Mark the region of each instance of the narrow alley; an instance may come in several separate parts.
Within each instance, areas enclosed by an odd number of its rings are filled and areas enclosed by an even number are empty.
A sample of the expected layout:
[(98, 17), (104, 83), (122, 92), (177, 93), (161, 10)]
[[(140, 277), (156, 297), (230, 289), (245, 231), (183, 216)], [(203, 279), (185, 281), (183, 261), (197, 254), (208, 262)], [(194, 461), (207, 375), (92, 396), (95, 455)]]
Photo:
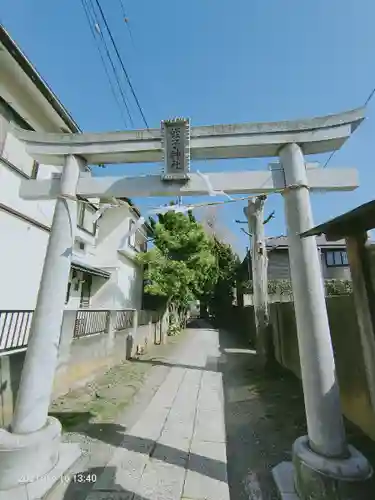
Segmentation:
[[(65, 440), (78, 442), (85, 451), (82, 459), (75, 466), (70, 475), (59, 482), (45, 499), (50, 500), (156, 500), (160, 499), (271, 500), (278, 498), (271, 472), (272, 468), (283, 460), (291, 460), (291, 444), (299, 436), (306, 432), (302, 393), (299, 381), (284, 371), (265, 378), (258, 367), (254, 351), (246, 347), (243, 338), (221, 330), (215, 330), (200, 322), (196, 322), (193, 328), (188, 328), (163, 357), (133, 360), (132, 366), (151, 366), (144, 383), (127, 409), (112, 421), (107, 417), (104, 423), (92, 423), (66, 434)], [(375, 444), (349, 427), (350, 440), (375, 464)], [(127, 392), (135, 377), (134, 373), (129, 383), (124, 383), (123, 392)], [(116, 393), (121, 400), (119, 387)], [(103, 401), (103, 407), (111, 401)], [(63, 412), (59, 416), (64, 422)]]

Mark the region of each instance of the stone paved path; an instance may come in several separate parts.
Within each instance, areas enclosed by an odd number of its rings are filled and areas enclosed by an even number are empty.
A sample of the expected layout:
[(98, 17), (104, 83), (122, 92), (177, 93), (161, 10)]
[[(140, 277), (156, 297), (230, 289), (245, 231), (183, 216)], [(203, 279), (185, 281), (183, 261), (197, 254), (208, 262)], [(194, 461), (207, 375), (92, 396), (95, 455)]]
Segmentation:
[[(168, 362), (171, 366), (169, 373), (135, 424), (127, 429), (103, 471), (98, 477), (91, 491), (84, 496), (88, 500), (204, 500), (229, 500), (229, 491), (227, 481), (226, 446), (222, 375), (217, 369), (220, 355), (218, 332), (210, 329), (191, 329), (182, 349), (170, 357)], [(67, 492), (63, 499), (74, 500)]]

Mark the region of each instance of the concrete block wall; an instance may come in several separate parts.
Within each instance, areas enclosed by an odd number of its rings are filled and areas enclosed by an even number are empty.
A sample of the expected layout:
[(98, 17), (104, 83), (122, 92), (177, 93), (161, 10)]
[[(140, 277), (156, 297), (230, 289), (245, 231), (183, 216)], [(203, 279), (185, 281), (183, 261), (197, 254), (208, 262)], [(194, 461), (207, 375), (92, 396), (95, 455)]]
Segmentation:
[(0, 357), (0, 426), (6, 428), (10, 425), (16, 400), (20, 379), (22, 369), (25, 357), (25, 352), (19, 352), (8, 356), (4, 356)]
[[(353, 296), (327, 297), (327, 303), (332, 343), (334, 351), (338, 381), (340, 386), (342, 408), (345, 416), (371, 438), (375, 441), (375, 411), (370, 400), (369, 381), (366, 374), (364, 357), (361, 342)], [(293, 303), (276, 303), (271, 305), (271, 318), (273, 329), (273, 339), (276, 359), (283, 366), (291, 371), (301, 379), (297, 334)]]
[[(132, 358), (136, 355), (138, 346), (142, 348), (142, 352), (146, 352), (148, 346), (154, 343), (156, 337), (155, 332), (160, 334), (162, 327), (160, 322), (138, 326), (135, 332), (131, 329), (118, 331), (112, 334), (106, 333), (72, 339), (71, 316), (65, 314), (60, 345), (60, 359), (55, 378), (53, 398), (66, 394), (70, 390), (84, 385), (95, 378), (95, 376), (126, 360), (129, 348), (128, 335), (133, 333), (131, 353)], [(64, 353), (68, 348), (69, 354)], [(75, 310), (68, 312), (75, 314)], [(163, 331), (165, 335), (165, 326)], [(64, 347), (66, 343), (68, 347)]]

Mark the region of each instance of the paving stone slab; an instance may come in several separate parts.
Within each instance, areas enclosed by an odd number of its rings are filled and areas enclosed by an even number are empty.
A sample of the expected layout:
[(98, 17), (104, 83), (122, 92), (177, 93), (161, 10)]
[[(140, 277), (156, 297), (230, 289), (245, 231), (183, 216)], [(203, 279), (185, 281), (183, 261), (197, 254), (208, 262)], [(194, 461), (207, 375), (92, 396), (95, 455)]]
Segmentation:
[(171, 432), (166, 430), (164, 430), (162, 435), (156, 444), (162, 444), (162, 445), (177, 449), (187, 453), (189, 452), (191, 443), (191, 439), (182, 437)]
[(218, 461), (226, 464), (227, 462), (226, 443), (206, 441), (202, 441), (194, 440), (190, 446), (190, 450), (191, 454), (194, 454), (209, 458), (210, 459)]
[(143, 472), (149, 460), (149, 456), (127, 450), (118, 450), (118, 451), (107, 465), (103, 472), (99, 476), (93, 488), (94, 490), (115, 491), (122, 491), (126, 489), (133, 491), (136, 487), (140, 480)]
[(168, 408), (163, 407), (155, 410), (149, 410), (149, 407), (136, 424), (129, 430), (128, 435), (131, 435), (143, 438), (154, 440), (158, 439), (161, 434), (163, 428), (165, 424), (169, 412)]
[(192, 446), (189, 457), (187, 467), (188, 471), (197, 472), (204, 476), (226, 484), (228, 484), (226, 456), (226, 447), (224, 443), (198, 442), (192, 444)]
[(194, 500), (230, 500), (228, 484), (224, 482), (213, 479), (197, 472), (188, 470), (187, 473), (183, 493), (183, 498)]
[(189, 455), (189, 451), (183, 450), (175, 446), (169, 446), (159, 442), (156, 446), (154, 450), (152, 455), (152, 459), (158, 460), (163, 462), (185, 468), (187, 464)]
[(225, 427), (224, 418), (222, 413), (215, 410), (198, 410), (197, 415), (193, 440), (195, 441), (199, 441), (226, 442)]
[(144, 472), (141, 480), (136, 489), (136, 493), (142, 497), (152, 500), (180, 500), (183, 488), (185, 475), (185, 468), (178, 466), (164, 463), (157, 460), (151, 460), (147, 466)]
[(208, 390), (204, 396), (200, 395), (198, 402), (197, 401), (198, 410), (214, 410), (218, 412), (224, 411), (223, 410), (223, 404), (222, 400), (219, 395), (211, 392), (211, 394)]

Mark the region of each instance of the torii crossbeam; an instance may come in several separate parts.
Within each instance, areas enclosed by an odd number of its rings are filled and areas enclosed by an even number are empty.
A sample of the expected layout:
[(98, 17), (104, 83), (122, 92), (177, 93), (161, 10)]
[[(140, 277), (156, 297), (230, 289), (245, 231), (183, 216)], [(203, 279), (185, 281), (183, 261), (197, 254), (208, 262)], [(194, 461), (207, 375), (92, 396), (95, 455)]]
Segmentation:
[[(301, 147), (305, 155), (329, 152), (340, 148), (365, 117), (364, 107), (343, 113), (310, 119), (277, 122), (232, 124), (192, 127), (190, 133), (190, 156), (192, 160), (208, 160), (265, 157), (277, 157), (282, 146), (295, 142)], [(80, 156), (89, 164), (140, 163), (159, 162), (163, 160), (162, 134), (160, 129), (139, 130), (103, 133), (67, 134), (38, 133), (17, 129), (16, 133), (18, 138), (26, 142), (28, 153), (36, 160), (43, 164), (63, 165), (65, 157), (70, 154)]]
[[(77, 187), (76, 194), (88, 198), (130, 197), (128, 198), (145, 197), (176, 196), (194, 196), (207, 194), (207, 188), (203, 178), (196, 173), (191, 173), (189, 181), (177, 183), (167, 183), (162, 181), (160, 175), (152, 175), (132, 177), (99, 177), (83, 176), (79, 178)], [(217, 190), (232, 194), (246, 194), (269, 193), (281, 190), (286, 187), (283, 173), (281, 169), (277, 171), (252, 171), (225, 173), (211, 173), (209, 177), (212, 185)], [(315, 191), (343, 191), (356, 189), (358, 185), (357, 169), (347, 168), (333, 169), (307, 168), (307, 179), (310, 190)], [(22, 198), (32, 200), (55, 199), (60, 192), (60, 179), (55, 178), (50, 180), (26, 180), (21, 182), (20, 194)]]

